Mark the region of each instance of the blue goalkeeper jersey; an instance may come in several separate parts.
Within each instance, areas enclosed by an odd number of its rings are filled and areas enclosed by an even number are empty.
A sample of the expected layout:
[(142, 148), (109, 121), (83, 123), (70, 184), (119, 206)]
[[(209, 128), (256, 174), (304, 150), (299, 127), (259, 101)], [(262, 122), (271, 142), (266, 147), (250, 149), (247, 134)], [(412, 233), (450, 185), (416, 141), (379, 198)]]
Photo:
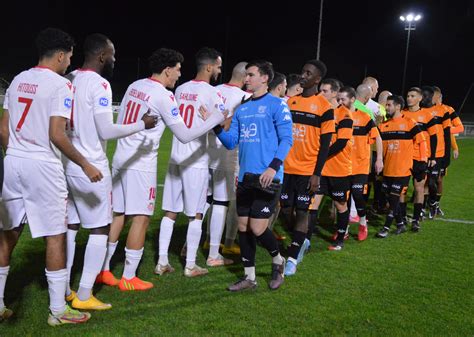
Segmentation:
[(280, 179), (281, 183), (283, 179), (283, 167), (282, 163), (286, 157), (292, 145), (293, 140), (292, 131), (292, 121), (291, 114), (287, 105), (284, 101), (267, 93), (259, 98), (253, 99), (253, 98), (242, 104), (235, 110), (229, 131), (222, 131), (218, 133), (218, 137), (223, 144), (228, 149), (232, 149), (239, 145), (239, 163), (240, 167), (239, 176), (239, 182), (242, 182), (244, 174), (248, 172), (256, 174), (261, 174), (268, 168), (273, 159), (278, 159), (281, 163), (275, 177)]

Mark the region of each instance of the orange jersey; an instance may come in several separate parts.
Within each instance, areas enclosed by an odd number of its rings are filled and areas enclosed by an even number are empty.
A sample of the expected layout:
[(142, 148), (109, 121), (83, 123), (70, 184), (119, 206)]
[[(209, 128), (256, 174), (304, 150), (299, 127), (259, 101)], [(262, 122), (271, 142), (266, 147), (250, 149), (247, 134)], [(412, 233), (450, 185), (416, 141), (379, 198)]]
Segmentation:
[(434, 156), (430, 152), (430, 157), (440, 158), (445, 156), (445, 142), (444, 138), (443, 120), (445, 116), (445, 110), (440, 106), (435, 105), (429, 108), (425, 108), (432, 116), (432, 122), (435, 126), (437, 143), (436, 152)]
[(334, 110), (334, 116), (336, 127), (336, 133), (332, 135), (331, 146), (339, 139), (343, 139), (348, 140), (343, 149), (335, 155), (328, 157), (322, 171), (322, 176), (335, 177), (344, 177), (352, 175), (352, 154), (353, 120), (351, 111), (342, 105)]
[(313, 175), (317, 162), (320, 146), (320, 134), (335, 133), (334, 110), (329, 102), (320, 94), (309, 97), (304, 97), (301, 95), (291, 97), (287, 102), (292, 114), (293, 124), (293, 145), (284, 162), (284, 172), (287, 174), (306, 175), (305, 176)]
[(448, 112), (449, 113), (449, 117), (451, 124), (451, 128), (450, 132), (456, 134), (464, 132), (464, 127), (458, 115), (455, 110), (450, 106), (446, 105), (442, 104)]
[(357, 110), (352, 113), (353, 119), (353, 137), (352, 160), (352, 175), (363, 174), (368, 175), (370, 170), (370, 163), (371, 149), (370, 145), (374, 143), (377, 136), (379, 136), (379, 132), (374, 121), (370, 117), (367, 113)]
[(381, 124), (379, 128), (383, 144), (383, 154), (384, 164), (383, 175), (390, 177), (403, 177), (410, 176), (413, 163), (414, 144), (417, 143), (421, 146), (425, 146), (425, 139), (421, 130), (414, 120), (402, 115), (401, 117), (393, 118)]
[[(407, 117), (413, 119), (422, 131), (426, 141), (428, 158), (430, 156), (430, 136), (437, 134), (437, 129), (435, 121), (432, 115), (429, 110), (430, 109), (422, 108), (418, 110), (413, 112), (406, 109), (402, 111), (402, 114)], [(414, 155), (413, 159), (418, 161), (422, 161), (420, 155), (419, 144), (415, 143), (414, 146)]]

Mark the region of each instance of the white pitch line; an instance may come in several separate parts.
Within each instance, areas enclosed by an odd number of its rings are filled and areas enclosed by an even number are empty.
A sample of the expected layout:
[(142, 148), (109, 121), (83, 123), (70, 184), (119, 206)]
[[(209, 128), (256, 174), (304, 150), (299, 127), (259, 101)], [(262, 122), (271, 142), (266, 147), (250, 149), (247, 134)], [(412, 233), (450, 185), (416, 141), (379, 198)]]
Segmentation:
[(470, 224), (474, 224), (474, 221), (467, 220), (455, 219), (445, 218), (441, 218), (435, 217), (434, 220), (450, 222), (457, 223)]

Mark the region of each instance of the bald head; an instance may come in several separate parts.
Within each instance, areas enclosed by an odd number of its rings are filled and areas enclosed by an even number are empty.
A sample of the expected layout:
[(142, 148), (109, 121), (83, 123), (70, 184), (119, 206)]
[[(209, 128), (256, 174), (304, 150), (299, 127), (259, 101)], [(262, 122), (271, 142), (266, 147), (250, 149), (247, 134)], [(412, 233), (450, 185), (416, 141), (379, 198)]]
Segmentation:
[(365, 104), (368, 102), (372, 95), (372, 92), (371, 87), (366, 84), (361, 84), (357, 87), (356, 92), (356, 98), (364, 104)]
[(372, 94), (371, 98), (375, 98), (376, 95), (379, 87), (377, 79), (373, 78), (375, 77), (367, 77), (363, 80), (362, 84), (366, 84), (367, 85), (371, 88), (372, 92)]
[(246, 74), (246, 69), (247, 62), (238, 62), (234, 67), (232, 72), (232, 76), (231, 81), (235, 80), (236, 81), (244, 81)]
[(386, 90), (383, 90), (379, 95), (378, 99), (378, 103), (384, 106), (385, 106), (387, 99), (390, 96), (392, 96), (392, 93)]

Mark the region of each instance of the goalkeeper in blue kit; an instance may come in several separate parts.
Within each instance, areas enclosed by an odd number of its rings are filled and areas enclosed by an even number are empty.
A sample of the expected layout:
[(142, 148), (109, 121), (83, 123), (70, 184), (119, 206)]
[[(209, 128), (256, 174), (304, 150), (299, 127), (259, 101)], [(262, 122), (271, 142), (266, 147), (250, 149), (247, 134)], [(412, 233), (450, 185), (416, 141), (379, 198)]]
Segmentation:
[(279, 198), (283, 176), (283, 169), (282, 165), (292, 145), (292, 121), (290, 112), (285, 102), (280, 99), (268, 94), (268, 83), (272, 80), (274, 72), (271, 63), (264, 61), (250, 62), (246, 67), (246, 89), (253, 93), (252, 97), (237, 108), (234, 114), (229, 130), (225, 131), (219, 126), (214, 129), (215, 133), (226, 148), (232, 149), (239, 145), (239, 161), (240, 169), (236, 196), (238, 219), (239, 241), (241, 249), (241, 258), (244, 266), (245, 276), (241, 279), (228, 287), (228, 291), (239, 291), (247, 289), (255, 289), (257, 285), (255, 271), (256, 239), (272, 255), (272, 277), (268, 287), (273, 290), (277, 289), (283, 284), (285, 260), (280, 254), (278, 244), (272, 232), (268, 228), (269, 219), (274, 211)]

